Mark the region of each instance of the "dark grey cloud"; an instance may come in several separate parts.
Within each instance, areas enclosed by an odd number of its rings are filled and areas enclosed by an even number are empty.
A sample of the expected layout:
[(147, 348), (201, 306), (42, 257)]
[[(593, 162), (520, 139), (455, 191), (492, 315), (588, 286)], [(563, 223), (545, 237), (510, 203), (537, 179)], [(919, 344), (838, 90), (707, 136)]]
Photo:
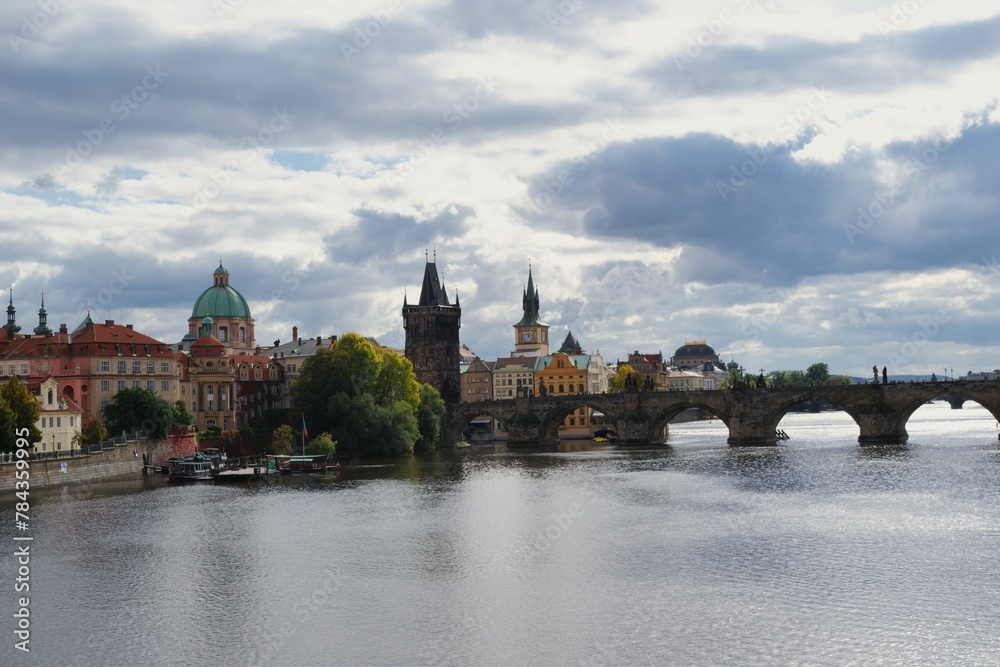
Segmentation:
[[(695, 44), (688, 50), (681, 48), (674, 54), (636, 72), (637, 76), (655, 86), (659, 93), (674, 97), (701, 96), (718, 97), (740, 92), (765, 93), (817, 86), (850, 92), (883, 92), (917, 83), (948, 80), (962, 64), (991, 58), (1000, 53), (1000, 22), (999, 18), (892, 33), (887, 37), (877, 34), (868, 35), (855, 42), (826, 42), (786, 36), (771, 38), (759, 47), (727, 45), (723, 37), (702, 47)], [(738, 20), (727, 30), (740, 31)]]
[(324, 239), (326, 253), (333, 261), (351, 264), (363, 264), (374, 258), (391, 260), (420, 248), (430, 248), (440, 244), (452, 243), (468, 229), (468, 219), (474, 215), (474, 211), (467, 207), (454, 205), (426, 220), (419, 220), (412, 216), (362, 209), (352, 212), (357, 221), (351, 226), (328, 236)]
[(768, 285), (794, 284), (804, 277), (871, 270), (918, 270), (975, 261), (982, 249), (995, 246), (995, 205), (999, 198), (992, 175), (1000, 165), (1000, 126), (974, 125), (955, 141), (934, 138), (890, 145), (885, 152), (903, 171), (893, 195), (877, 177), (875, 155), (856, 151), (832, 166), (797, 162), (790, 147), (743, 146), (723, 137), (699, 133), (675, 139), (652, 139), (611, 146), (585, 163), (565, 162), (533, 182), (531, 202), (518, 209), (521, 216), (555, 228), (610, 240), (633, 239), (685, 249), (677, 265), (678, 279), (710, 282), (747, 281)]

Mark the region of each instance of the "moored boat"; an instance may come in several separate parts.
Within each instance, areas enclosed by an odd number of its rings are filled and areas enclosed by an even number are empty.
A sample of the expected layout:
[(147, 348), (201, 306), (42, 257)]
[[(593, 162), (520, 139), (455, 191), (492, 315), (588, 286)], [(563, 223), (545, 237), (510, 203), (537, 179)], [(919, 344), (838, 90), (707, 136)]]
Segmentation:
[(328, 468), (328, 454), (318, 454), (314, 455), (277, 455), (273, 457), (275, 461), (278, 471), (282, 473), (306, 473), (325, 472)]
[(208, 458), (199, 454), (181, 459), (169, 459), (167, 463), (167, 480), (177, 482), (200, 481), (211, 480), (215, 472), (212, 461)]

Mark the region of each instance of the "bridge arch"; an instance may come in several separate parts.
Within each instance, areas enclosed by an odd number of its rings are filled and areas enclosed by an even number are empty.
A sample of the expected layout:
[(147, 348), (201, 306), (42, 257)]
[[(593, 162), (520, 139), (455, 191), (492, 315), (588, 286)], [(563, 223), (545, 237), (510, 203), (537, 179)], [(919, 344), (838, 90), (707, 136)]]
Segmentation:
[(905, 425), (917, 410), (928, 402), (933, 400), (942, 399), (946, 400), (956, 398), (977, 403), (989, 412), (996, 421), (1000, 422), (1000, 403), (993, 401), (987, 396), (979, 395), (983, 392), (977, 392), (978, 387), (974, 385), (964, 388), (960, 387), (956, 390), (954, 386), (963, 383), (950, 383), (935, 384), (928, 385), (922, 395), (904, 403), (897, 408), (901, 422)]
[[(473, 420), (484, 415), (503, 423), (508, 422), (514, 415), (513, 401), (482, 401), (484, 402), (463, 403), (449, 409), (446, 414), (445, 437), (446, 444), (452, 444), (462, 441), (465, 430), (469, 427)], [(504, 405), (510, 402), (510, 406)]]
[(729, 429), (729, 424), (726, 414), (716, 406), (696, 400), (673, 404), (655, 413), (649, 421), (649, 437), (652, 442), (666, 442), (668, 433), (669, 423), (676, 416), (689, 409), (698, 409), (708, 413), (717, 418)]
[(861, 425), (861, 421), (859, 416), (851, 405), (826, 395), (822, 396), (813, 395), (810, 391), (810, 393), (795, 396), (772, 412), (768, 417), (768, 423), (773, 426), (773, 430), (777, 430), (780, 423), (794, 408), (805, 403), (817, 401), (822, 401), (831, 405), (838, 411), (842, 411), (848, 415), (858, 427), (860, 433)]
[(565, 396), (551, 397), (551, 405), (540, 417), (540, 434), (545, 441), (553, 441), (558, 440), (560, 427), (568, 417), (581, 408), (589, 408), (595, 412), (601, 413), (610, 424), (617, 426), (617, 411), (612, 408), (604, 395), (582, 393)]

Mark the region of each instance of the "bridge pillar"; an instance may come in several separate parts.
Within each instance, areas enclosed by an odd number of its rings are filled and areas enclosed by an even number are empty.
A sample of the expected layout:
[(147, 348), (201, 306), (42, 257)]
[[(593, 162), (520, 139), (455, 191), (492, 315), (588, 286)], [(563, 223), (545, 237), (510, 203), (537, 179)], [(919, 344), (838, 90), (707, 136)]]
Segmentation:
[(858, 416), (858, 421), (860, 428), (859, 443), (863, 445), (880, 444), (896, 444), (905, 443), (908, 439), (908, 434), (903, 423), (898, 414), (894, 412), (885, 411), (876, 413), (863, 413)]
[(729, 430), (728, 444), (735, 447), (750, 446), (773, 446), (777, 445), (776, 425), (768, 419), (761, 417), (744, 415), (730, 417), (727, 423)]
[(945, 398), (950, 405), (951, 409), (958, 410), (962, 409), (964, 403), (967, 399), (959, 397), (954, 397), (950, 396)]
[[(638, 445), (653, 444), (653, 440), (650, 436), (650, 420), (648, 416), (643, 414), (637, 415), (620, 415), (616, 421), (616, 430), (618, 437), (617, 444), (632, 445)], [(661, 438), (659, 442), (654, 444), (659, 444), (665, 441)]]

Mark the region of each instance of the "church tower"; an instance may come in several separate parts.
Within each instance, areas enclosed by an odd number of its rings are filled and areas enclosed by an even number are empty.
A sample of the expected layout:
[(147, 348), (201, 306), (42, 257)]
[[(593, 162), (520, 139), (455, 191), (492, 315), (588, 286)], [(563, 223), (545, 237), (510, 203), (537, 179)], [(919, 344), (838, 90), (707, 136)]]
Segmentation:
[(33, 329), (35, 335), (47, 335), (52, 333), (52, 331), (47, 325), (47, 312), (44, 306), (44, 291), (43, 289), (41, 299), (41, 306), (38, 312), (39, 320), (39, 325)]
[(530, 264), (527, 286), (523, 293), (522, 301), (523, 315), (520, 321), (514, 325), (515, 335), (515, 347), (511, 356), (529, 356), (534, 357), (545, 356), (549, 355), (548, 333), (549, 325), (541, 321), (539, 314), (540, 302), (538, 292), (534, 285)]
[(10, 291), (10, 297), (9, 304), (7, 308), (7, 324), (3, 327), (6, 331), (8, 340), (13, 340), (15, 336), (22, 328), (18, 325), (17, 325), (15, 320), (16, 310), (13, 304), (12, 295), (12, 285)]
[(450, 303), (438, 275), (435, 261), (427, 261), (418, 305), (408, 305), (405, 295), (402, 311), (405, 334), (405, 356), (412, 363), (417, 381), (429, 384), (437, 389), (446, 403), (453, 404), (460, 402), (461, 396), (460, 348), (459, 335), (461, 310), (457, 296), (454, 304)]

